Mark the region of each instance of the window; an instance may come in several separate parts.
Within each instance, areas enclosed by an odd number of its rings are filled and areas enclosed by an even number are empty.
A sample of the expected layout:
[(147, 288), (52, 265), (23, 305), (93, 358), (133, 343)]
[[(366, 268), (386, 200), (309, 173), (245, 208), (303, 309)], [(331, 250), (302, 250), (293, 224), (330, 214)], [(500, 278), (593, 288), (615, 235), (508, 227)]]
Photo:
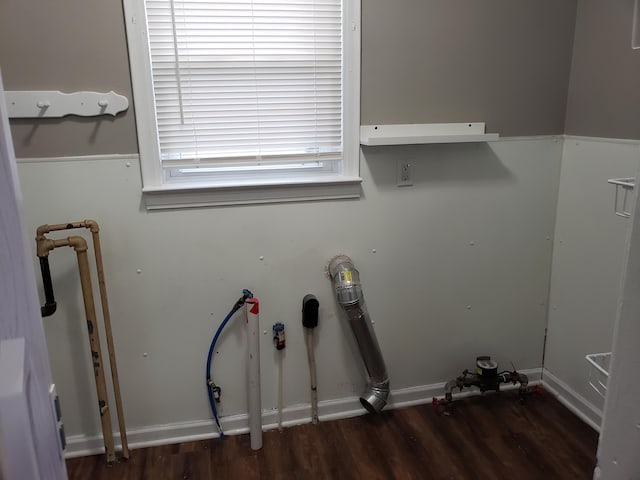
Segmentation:
[(359, 197), (359, 65), (360, 61), (359, 2), (343, 0), (124, 0), (145, 199), (148, 208), (267, 202), (305, 199)]

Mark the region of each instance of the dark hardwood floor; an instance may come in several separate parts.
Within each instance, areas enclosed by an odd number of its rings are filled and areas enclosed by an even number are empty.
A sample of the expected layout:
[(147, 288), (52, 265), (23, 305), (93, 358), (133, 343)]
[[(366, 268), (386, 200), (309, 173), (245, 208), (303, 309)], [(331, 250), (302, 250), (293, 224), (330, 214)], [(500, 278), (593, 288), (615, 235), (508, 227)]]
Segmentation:
[(368, 415), (354, 418), (293, 427), (278, 431), (265, 432), (263, 449), (257, 452), (251, 451), (248, 435), (133, 450), (130, 461), (107, 467), (102, 455), (67, 460), (69, 479), (118, 480), (151, 479), (155, 480), (218, 479), (504, 479), (512, 480), (541, 479), (592, 479), (598, 434), (568, 411), (548, 393), (532, 394), (523, 406), (511, 391), (457, 400), (451, 416), (439, 416), (430, 404), (386, 411), (377, 416)]

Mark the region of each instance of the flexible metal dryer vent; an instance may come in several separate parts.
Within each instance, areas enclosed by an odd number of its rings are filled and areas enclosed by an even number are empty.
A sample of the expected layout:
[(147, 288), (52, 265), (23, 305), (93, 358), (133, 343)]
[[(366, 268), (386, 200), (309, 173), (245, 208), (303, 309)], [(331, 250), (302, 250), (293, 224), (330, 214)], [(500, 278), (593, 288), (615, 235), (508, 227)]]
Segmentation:
[(371, 413), (380, 412), (386, 404), (389, 391), (389, 381), (387, 371), (365, 303), (358, 272), (350, 258), (344, 255), (340, 255), (333, 258), (328, 265), (328, 272), (333, 284), (338, 301), (347, 314), (351, 328), (353, 332), (368, 375), (368, 384), (365, 392), (360, 399), (362, 406)]

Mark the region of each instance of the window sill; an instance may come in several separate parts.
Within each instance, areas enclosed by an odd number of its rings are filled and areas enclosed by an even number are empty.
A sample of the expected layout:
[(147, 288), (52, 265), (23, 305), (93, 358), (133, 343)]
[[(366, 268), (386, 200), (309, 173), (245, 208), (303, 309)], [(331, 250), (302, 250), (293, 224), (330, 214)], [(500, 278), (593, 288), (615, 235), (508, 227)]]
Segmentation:
[(349, 177), (338, 176), (327, 178), (287, 182), (251, 184), (252, 183), (212, 185), (208, 184), (177, 184), (147, 187), (143, 188), (143, 197), (147, 210), (158, 210), (222, 206), (260, 204), (290, 202), (327, 200), (360, 198), (361, 194), (360, 184), (362, 179), (358, 177)]

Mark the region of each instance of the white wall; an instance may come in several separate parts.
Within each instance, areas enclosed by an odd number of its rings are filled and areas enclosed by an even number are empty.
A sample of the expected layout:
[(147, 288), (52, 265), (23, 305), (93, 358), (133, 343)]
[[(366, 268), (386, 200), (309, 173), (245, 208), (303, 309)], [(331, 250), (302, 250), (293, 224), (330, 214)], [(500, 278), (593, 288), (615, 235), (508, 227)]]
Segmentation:
[[(446, 381), (472, 365), (477, 354), (491, 354), (507, 369), (512, 361), (520, 370), (541, 366), (562, 140), (548, 137), (506, 140), (483, 144), (367, 148), (361, 162), (364, 196), (361, 200), (147, 212), (142, 207), (138, 163), (127, 166), (128, 159), (22, 162), (19, 167), (30, 236), (37, 225), (93, 218), (102, 226), (102, 243), (127, 426), (134, 428), (210, 419), (204, 384), (204, 362), (212, 334), (242, 290), (249, 287), (261, 300), (262, 348), (263, 408), (275, 408), (277, 391), (274, 349), (271, 345), (271, 326), (279, 320), (286, 323), (288, 344), (285, 361), (285, 406), (309, 403), (307, 363), (300, 320), (302, 295), (313, 292), (321, 303), (317, 350), (320, 401), (360, 395), (365, 381), (359, 358), (322, 269), (335, 253), (349, 253), (361, 273), (365, 295), (390, 375), (392, 390)], [(100, 432), (75, 258), (72, 249), (58, 249), (50, 257), (59, 311), (45, 322), (52, 366), (70, 435), (93, 435)], [(214, 363), (214, 380), (223, 387), (222, 416), (246, 413), (243, 322), (237, 318), (222, 336)], [(413, 161), (414, 187), (395, 187), (396, 158)]]
[(625, 246), (629, 221), (614, 215), (614, 202), (615, 188), (606, 182), (608, 178), (634, 177), (640, 165), (640, 142), (577, 137), (568, 137), (564, 144), (557, 212), (551, 282), (549, 320), (545, 365), (545, 369), (563, 383), (559, 388), (565, 399), (584, 412), (598, 425), (604, 400), (589, 386), (589, 367), (585, 359), (587, 353), (611, 352), (613, 327), (616, 315), (625, 257)]

